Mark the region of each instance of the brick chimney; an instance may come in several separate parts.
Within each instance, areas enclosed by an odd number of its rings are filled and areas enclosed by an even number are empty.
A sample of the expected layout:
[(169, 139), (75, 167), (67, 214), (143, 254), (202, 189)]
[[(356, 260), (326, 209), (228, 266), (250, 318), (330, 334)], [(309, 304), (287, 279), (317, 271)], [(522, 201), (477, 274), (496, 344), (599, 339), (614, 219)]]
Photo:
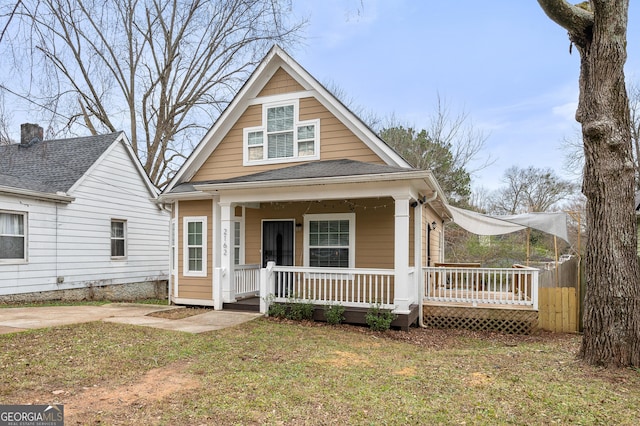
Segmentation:
[(37, 124), (25, 123), (21, 125), (21, 145), (25, 146), (29, 146), (36, 142), (43, 141), (43, 128)]

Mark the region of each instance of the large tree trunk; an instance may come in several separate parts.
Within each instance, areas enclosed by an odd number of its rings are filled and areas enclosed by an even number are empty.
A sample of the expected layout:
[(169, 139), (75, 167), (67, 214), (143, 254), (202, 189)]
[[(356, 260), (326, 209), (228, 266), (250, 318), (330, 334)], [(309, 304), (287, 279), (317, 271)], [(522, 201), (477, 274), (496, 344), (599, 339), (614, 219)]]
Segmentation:
[(626, 32), (628, 12), (628, 0), (591, 0), (591, 11), (571, 6), (563, 0), (538, 0), (547, 15), (569, 31), (569, 37), (581, 55), (580, 82), (580, 97), (576, 118), (582, 125), (585, 160), (583, 192), (587, 198), (587, 236), (585, 261), (586, 287), (584, 315), (584, 332), (580, 355), (587, 363), (608, 366), (640, 366), (640, 321), (639, 284), (640, 272), (636, 250), (637, 235), (634, 200), (634, 171), (630, 127), (630, 116), (623, 69), (626, 59)]

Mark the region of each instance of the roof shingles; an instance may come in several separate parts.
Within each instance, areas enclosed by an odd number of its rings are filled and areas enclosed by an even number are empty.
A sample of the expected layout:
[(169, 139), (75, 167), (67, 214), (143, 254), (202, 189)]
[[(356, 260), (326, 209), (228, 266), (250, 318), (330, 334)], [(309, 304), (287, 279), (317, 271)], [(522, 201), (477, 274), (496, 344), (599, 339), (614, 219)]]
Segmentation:
[(317, 161), (261, 172), (225, 179), (194, 182), (186, 182), (176, 186), (169, 192), (174, 193), (190, 192), (195, 190), (193, 185), (202, 184), (223, 184), (265, 182), (272, 181), (308, 179), (316, 179), (332, 177), (372, 175), (413, 172), (417, 169), (411, 169), (387, 165), (368, 163), (346, 159)]
[(16, 144), (0, 146), (0, 186), (55, 194), (59, 192), (66, 192), (76, 183), (119, 136), (122, 131), (103, 135), (40, 141), (27, 146)]

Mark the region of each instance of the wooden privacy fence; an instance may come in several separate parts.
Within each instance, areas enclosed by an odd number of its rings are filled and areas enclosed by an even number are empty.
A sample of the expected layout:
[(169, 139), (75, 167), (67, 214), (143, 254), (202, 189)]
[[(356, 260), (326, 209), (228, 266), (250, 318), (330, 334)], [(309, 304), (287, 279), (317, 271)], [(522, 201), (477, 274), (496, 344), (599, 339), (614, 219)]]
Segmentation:
[(555, 268), (541, 272), (539, 278), (539, 328), (554, 332), (578, 332), (580, 323), (579, 318), (580, 313), (579, 282), (579, 271), (580, 263), (578, 258), (574, 257), (558, 265), (557, 272)]

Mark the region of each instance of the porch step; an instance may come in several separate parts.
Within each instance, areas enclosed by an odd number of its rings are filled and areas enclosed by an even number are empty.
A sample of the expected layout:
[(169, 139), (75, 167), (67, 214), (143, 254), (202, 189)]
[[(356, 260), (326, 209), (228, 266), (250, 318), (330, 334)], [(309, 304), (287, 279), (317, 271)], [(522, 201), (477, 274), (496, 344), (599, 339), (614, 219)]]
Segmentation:
[(237, 311), (260, 312), (260, 301), (259, 297), (249, 297), (251, 298), (242, 299), (232, 303), (223, 303), (223, 310)]

